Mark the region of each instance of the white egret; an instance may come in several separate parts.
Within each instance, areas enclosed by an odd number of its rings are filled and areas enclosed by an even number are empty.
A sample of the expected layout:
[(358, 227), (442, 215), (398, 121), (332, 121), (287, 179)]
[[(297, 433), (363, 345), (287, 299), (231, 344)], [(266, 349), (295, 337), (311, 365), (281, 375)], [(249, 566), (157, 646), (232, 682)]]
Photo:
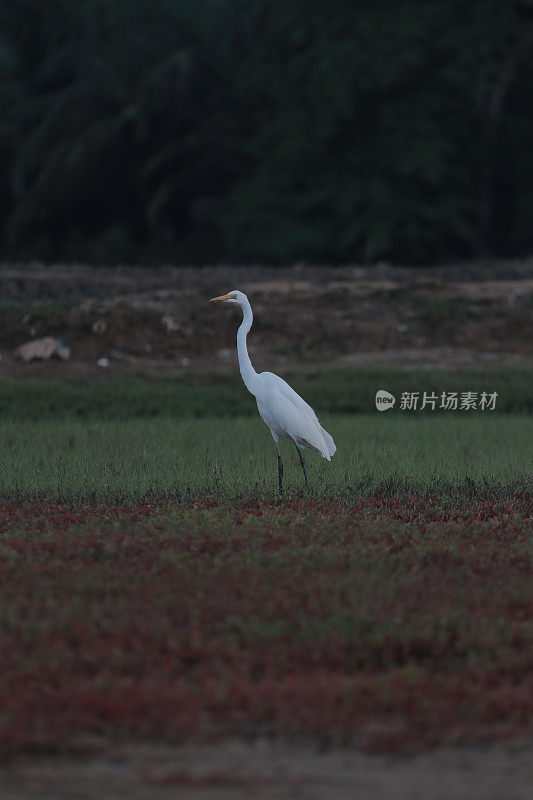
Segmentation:
[(225, 295), (213, 298), (210, 302), (226, 302), (240, 306), (243, 312), (243, 320), (237, 332), (237, 350), (241, 376), (249, 392), (255, 396), (259, 414), (270, 430), (276, 446), (278, 457), (279, 492), (283, 490), (283, 464), (279, 443), (280, 436), (293, 441), (298, 452), (306, 484), (308, 480), (305, 461), (301, 450), (307, 446), (329, 461), (336, 451), (336, 447), (331, 435), (322, 428), (313, 409), (278, 375), (268, 372), (257, 373), (251, 363), (247, 348), (247, 335), (252, 325), (253, 317), (251, 306), (247, 297), (242, 291), (234, 290)]

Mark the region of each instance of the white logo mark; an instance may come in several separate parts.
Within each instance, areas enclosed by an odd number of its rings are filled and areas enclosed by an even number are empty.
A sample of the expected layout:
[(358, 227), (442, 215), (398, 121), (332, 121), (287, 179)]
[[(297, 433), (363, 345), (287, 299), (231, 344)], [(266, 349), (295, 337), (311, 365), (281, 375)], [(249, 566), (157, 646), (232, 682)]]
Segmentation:
[(375, 399), (375, 404), (378, 411), (384, 411), (390, 409), (395, 405), (396, 399), (393, 394), (381, 389), (376, 392)]

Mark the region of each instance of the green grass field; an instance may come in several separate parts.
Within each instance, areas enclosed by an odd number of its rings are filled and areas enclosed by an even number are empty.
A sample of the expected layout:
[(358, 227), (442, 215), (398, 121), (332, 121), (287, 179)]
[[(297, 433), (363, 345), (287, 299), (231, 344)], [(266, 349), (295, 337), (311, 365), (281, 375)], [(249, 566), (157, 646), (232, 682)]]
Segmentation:
[[(0, 405), (0, 634), (3, 656), (0, 686), (0, 753), (62, 749), (76, 736), (99, 735), (115, 740), (178, 741), (204, 735), (305, 737), (389, 752), (528, 735), (533, 720), (531, 659), (533, 654), (532, 447), (531, 386), (526, 372), (408, 373), (384, 370), (300, 375), (293, 383), (315, 407), (339, 447), (331, 463), (308, 453), (309, 488), (305, 490), (295, 447), (284, 441), (285, 493), (278, 497), (276, 454), (270, 434), (238, 378), (217, 376), (148, 380), (133, 376), (91, 383), (7, 382)], [(395, 391), (498, 391), (502, 402), (494, 412), (413, 413), (372, 409), (377, 388)]]
[[(130, 501), (148, 495), (181, 498), (197, 496), (272, 496), (276, 488), (276, 455), (269, 431), (258, 416), (256, 405), (236, 374), (149, 379), (129, 375), (91, 382), (5, 381), (0, 399), (0, 492), (5, 496), (31, 497), (44, 496), (64, 500), (111, 498)], [(524, 370), (476, 370), (464, 373), (367, 369), (295, 374), (290, 380), (314, 406), (337, 442), (338, 451), (330, 465), (313, 453), (307, 454), (312, 494), (347, 499), (376, 492), (403, 493), (518, 491), (529, 487), (532, 465), (533, 418), (527, 413), (533, 398), (531, 373)], [(376, 389), (385, 387), (399, 396), (402, 391), (498, 391), (498, 406), (494, 412), (377, 412), (373, 406)], [(301, 490), (303, 483), (293, 444), (283, 442), (286, 492)]]
[[(250, 495), (273, 497), (277, 487), (276, 451), (268, 429), (259, 418), (187, 419), (160, 417), (118, 420), (3, 421), (0, 430), (0, 492), (5, 496), (25, 498), (44, 496), (65, 501), (88, 499), (130, 501), (149, 495), (182, 499), (198, 496), (236, 497)], [(390, 415), (324, 415), (321, 421), (334, 436), (339, 449), (330, 464), (307, 450), (311, 494), (348, 499), (377, 492), (426, 494), (524, 490), (529, 484), (528, 475), (532, 470), (533, 420), (525, 415), (429, 416)], [(287, 441), (281, 443), (286, 463), (285, 486), (287, 493), (304, 488), (295, 447)]]
[[(172, 416), (180, 418), (253, 416), (257, 414), (254, 398), (246, 391), (236, 367), (233, 373), (190, 374), (178, 376), (149, 378), (128, 374), (89, 381), (75, 380), (54, 381), (31, 379), (2, 381), (0, 396), (0, 419), (55, 419), (66, 417), (101, 419)], [(375, 394), (378, 389), (386, 389), (399, 398), (402, 392), (466, 392), (498, 392), (497, 411), (501, 413), (533, 413), (533, 371), (525, 369), (479, 369), (454, 372), (441, 370), (376, 368), (284, 372), (283, 377), (322, 415), (326, 413), (345, 414), (375, 414)], [(425, 410), (416, 413), (437, 416), (444, 412)]]

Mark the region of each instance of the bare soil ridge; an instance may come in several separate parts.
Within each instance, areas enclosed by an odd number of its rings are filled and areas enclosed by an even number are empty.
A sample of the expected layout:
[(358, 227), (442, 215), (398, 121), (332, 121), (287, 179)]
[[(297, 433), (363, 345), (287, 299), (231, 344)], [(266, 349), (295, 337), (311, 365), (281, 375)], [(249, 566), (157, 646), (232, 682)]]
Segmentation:
[[(465, 366), (476, 364), (533, 364), (533, 261), (410, 269), (387, 266), (331, 268), (296, 266), (286, 270), (263, 267), (165, 267), (150, 269), (122, 267), (110, 269), (73, 265), (3, 265), (0, 269), (2, 374), (15, 376), (101, 374), (97, 361), (106, 358), (112, 370), (135, 370), (152, 374), (233, 369), (236, 314), (222, 313), (208, 304), (209, 297), (236, 287), (248, 293), (253, 302), (255, 322), (249, 349), (261, 368), (327, 367), (375, 363), (396, 365)], [(56, 336), (71, 348), (72, 358), (68, 364), (18, 364), (12, 355), (17, 345), (40, 336)]]
[(23, 760), (11, 765), (0, 777), (0, 800), (7, 800), (120, 800), (127, 796), (132, 800), (167, 800), (178, 797), (193, 800), (247, 800), (252, 796), (261, 800), (333, 800), (411, 800), (444, 798), (450, 800), (527, 800), (533, 783), (533, 755), (531, 742), (462, 749), (445, 748), (411, 758), (372, 756), (350, 750), (336, 749), (321, 753), (316, 749), (261, 740), (249, 745), (235, 739), (214, 744), (177, 746), (146, 744), (107, 746), (93, 742), (93, 754)]

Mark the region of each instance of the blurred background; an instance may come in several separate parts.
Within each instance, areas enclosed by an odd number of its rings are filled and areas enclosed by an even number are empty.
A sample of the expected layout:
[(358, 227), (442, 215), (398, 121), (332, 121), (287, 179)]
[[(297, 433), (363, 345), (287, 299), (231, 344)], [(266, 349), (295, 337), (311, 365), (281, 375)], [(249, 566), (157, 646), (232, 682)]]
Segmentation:
[[(89, 365), (96, 375), (102, 367), (182, 370), (232, 368), (236, 315), (215, 313), (206, 299), (235, 287), (249, 292), (257, 313), (251, 350), (267, 368), (305, 364), (354, 367), (377, 362), (442, 366), (531, 363), (533, 283), (533, 0), (485, 0), (473, 4), (449, 0), (286, 0), (282, 4), (256, 0), (3, 0), (0, 13), (0, 276), (3, 369), (14, 376), (67, 371), (66, 362)], [(64, 344), (45, 343), (27, 359), (16, 348), (42, 336)], [(64, 362), (40, 364), (55, 354)]]
[(414, 265), (485, 256), (525, 256), (533, 250), (533, 1), (491, 0), (467, 3), (456, 0), (286, 0), (282, 3), (250, 0), (2, 0), (0, 16), (0, 253), (4, 259), (81, 260), (93, 263), (265, 263), (285, 265), (303, 260), (313, 264), (372, 263), (382, 260)]

